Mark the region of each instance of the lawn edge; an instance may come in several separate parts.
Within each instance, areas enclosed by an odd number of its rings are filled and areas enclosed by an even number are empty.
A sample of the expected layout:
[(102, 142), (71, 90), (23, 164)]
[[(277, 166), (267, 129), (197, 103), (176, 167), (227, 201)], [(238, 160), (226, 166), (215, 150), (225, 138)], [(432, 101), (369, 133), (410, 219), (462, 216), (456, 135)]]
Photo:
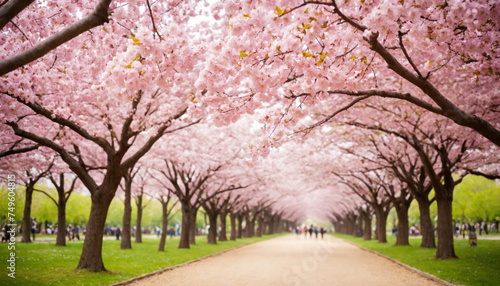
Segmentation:
[(252, 242), (247, 244), (241, 245), (204, 256), (179, 264), (175, 265), (162, 269), (149, 273), (144, 274), (139, 276), (110, 285), (111, 286), (122, 286), (130, 284), (134, 282), (138, 281), (173, 270), (179, 268), (184, 267), (197, 262), (226, 253), (227, 252), (235, 250), (244, 247), (265, 241), (278, 238), (284, 235), (278, 235), (280, 236), (273, 237), (263, 240)]
[(348, 240), (342, 238), (336, 237), (334, 237), (334, 238), (342, 240), (365, 251), (375, 254), (388, 260), (409, 270), (415, 273), (428, 279), (441, 284), (445, 286), (462, 286), (464, 285), (454, 284), (452, 283), (442, 279), (427, 272), (422, 271), (418, 269), (401, 262), (395, 259), (382, 254), (376, 251), (366, 248)]

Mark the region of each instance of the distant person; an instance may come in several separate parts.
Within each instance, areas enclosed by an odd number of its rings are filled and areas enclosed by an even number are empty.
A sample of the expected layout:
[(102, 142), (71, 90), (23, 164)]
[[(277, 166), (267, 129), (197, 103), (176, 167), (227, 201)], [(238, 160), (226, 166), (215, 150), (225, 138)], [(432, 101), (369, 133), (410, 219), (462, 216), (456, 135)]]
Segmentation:
[(312, 239), (312, 234), (314, 230), (313, 231), (313, 226), (312, 224), (308, 230), (310, 236)]
[(121, 229), (119, 225), (116, 229), (115, 233), (116, 239), (117, 240), (121, 239), (120, 238), (121, 233)]
[(70, 223), (69, 226), (67, 228), (67, 233), (69, 241), (72, 241), (74, 237), (73, 234), (74, 228)]
[(326, 234), (326, 229), (323, 227), (321, 227), (320, 230), (321, 238), (323, 239), (325, 232)]
[(77, 225), (76, 225), (73, 232), (74, 232), (74, 237), (72, 238), (75, 238), (79, 240), (80, 240), (79, 234), (80, 230), (80, 227)]
[(306, 239), (307, 237), (308, 230), (307, 226), (304, 226), (303, 228), (303, 232)]
[(318, 238), (318, 234), (319, 232), (317, 227), (315, 227), (314, 226), (313, 231), (315, 235), (316, 240)]
[(2, 230), (2, 242), (4, 241), (8, 242), (10, 239), (9, 227), (7, 221), (3, 226), (1, 232)]
[(33, 241), (35, 240), (35, 236), (37, 225), (37, 223), (36, 218), (33, 218), (32, 227), (31, 225), (31, 230)]
[(483, 222), (482, 226), (483, 230), (487, 236), (489, 234), (488, 229), (488, 222)]

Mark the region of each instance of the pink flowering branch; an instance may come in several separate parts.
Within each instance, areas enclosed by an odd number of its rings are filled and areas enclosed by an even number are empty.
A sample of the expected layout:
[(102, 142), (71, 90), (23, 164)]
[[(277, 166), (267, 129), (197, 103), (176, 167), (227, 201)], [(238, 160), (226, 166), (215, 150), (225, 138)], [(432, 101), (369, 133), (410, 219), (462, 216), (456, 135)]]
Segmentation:
[[(112, 0), (101, 0), (97, 5), (94, 12), (77, 22), (52, 35), (35, 45), (13, 56), (0, 61), (0, 75), (4, 75), (37, 59), (42, 57), (49, 52), (59, 46), (67, 42), (85, 32), (93, 28), (104, 24), (109, 21), (109, 7)], [(10, 20), (14, 17), (30, 4), (32, 1), (11, 1), (0, 8), (0, 28), (3, 28), (6, 24), (1, 21)], [(8, 15), (8, 17), (4, 17), (4, 15)], [(10, 2), (13, 4), (9, 5)]]

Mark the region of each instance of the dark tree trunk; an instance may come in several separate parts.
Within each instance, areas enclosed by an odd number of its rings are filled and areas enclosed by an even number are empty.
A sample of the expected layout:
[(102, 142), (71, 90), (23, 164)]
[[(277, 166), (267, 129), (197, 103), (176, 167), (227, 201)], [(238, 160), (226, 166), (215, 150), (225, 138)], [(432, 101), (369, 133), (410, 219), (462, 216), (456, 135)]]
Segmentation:
[(181, 208), (182, 214), (180, 239), (178, 248), (185, 249), (189, 249), (190, 247), (189, 239), (190, 235), (191, 223), (191, 214), (192, 210), (188, 205), (180, 203), (182, 204)]
[(21, 242), (25, 243), (29, 243), (32, 242), (31, 239), (31, 232), (32, 224), (31, 213), (32, 199), (34, 190), (34, 186), (30, 185), (32, 184), (27, 184), (26, 188), (25, 203), (23, 212), (22, 231), (22, 238)]
[(359, 215), (357, 220), (355, 234), (356, 237), (363, 237), (363, 219), (362, 215)]
[(253, 217), (248, 213), (245, 217), (246, 226), (245, 233), (245, 237), (249, 238), (254, 236), (255, 232), (255, 218)]
[(272, 218), (270, 219), (268, 219), (267, 224), (268, 225), (267, 230), (267, 234), (271, 235), (275, 233), (275, 231), (274, 222)]
[(161, 202), (162, 208), (162, 231), (159, 244), (158, 251), (164, 251), (165, 249), (166, 240), (168, 231), (168, 214), (167, 209), (168, 201), (163, 201)]
[(436, 192), (436, 197), (438, 213), (438, 224), (437, 228), (438, 236), (438, 243), (436, 255), (436, 258), (443, 259), (458, 258), (455, 253), (454, 249), (453, 234), (452, 205), (452, 196), (447, 197), (438, 195), (438, 192)]
[(422, 237), (422, 241), (420, 247), (425, 248), (436, 248), (434, 229), (430, 213), (430, 207), (431, 203), (426, 194), (425, 196), (414, 196), (418, 203), (420, 215), (420, 230)]
[(237, 238), (242, 238), (243, 236), (243, 226), (244, 214), (240, 213), (237, 214), (238, 225)]
[(263, 228), (265, 227), (264, 220), (262, 216), (259, 216), (257, 220), (258, 222), (258, 227), (257, 227), (255, 235), (258, 237), (261, 237), (263, 233)]
[(332, 223), (334, 227), (334, 231), (337, 233), (342, 233), (342, 227), (340, 223), (338, 222), (332, 222)]
[(136, 225), (135, 242), (138, 243), (142, 243), (142, 227), (143, 203), (143, 194), (141, 193), (136, 199), (137, 212)]
[(252, 237), (255, 236), (256, 222), (256, 217), (253, 217), (250, 221), (250, 229), (249, 227), (250, 232), (250, 236), (248, 237)]
[(208, 244), (216, 244), (217, 232), (217, 219), (218, 215), (216, 212), (212, 211), (208, 212), (207, 213), (207, 214), (209, 218), (209, 228), (207, 236), (207, 240)]
[(372, 234), (372, 216), (370, 212), (364, 212), (363, 215), (364, 224), (363, 235), (364, 240), (371, 240)]
[(132, 249), (131, 240), (131, 219), (132, 215), (131, 196), (131, 186), (132, 182), (131, 178), (127, 178), (125, 175), (125, 186), (124, 191), (125, 195), (124, 206), (124, 211), (122, 223), (122, 230), (121, 249)]
[(386, 243), (387, 241), (386, 229), (387, 217), (388, 211), (384, 210), (381, 206), (374, 207), (374, 208), (376, 216), (376, 233), (378, 242), (382, 243)]
[(82, 253), (78, 265), (77, 269), (86, 269), (92, 272), (106, 271), (102, 257), (102, 249), (103, 235), (106, 219), (110, 204), (113, 198), (115, 192), (107, 192), (112, 194), (108, 194), (108, 196), (96, 195), (91, 196), (92, 201), (88, 224), (87, 225), (87, 231), (83, 245)]
[(400, 246), (401, 245), (409, 245), (409, 223), (408, 212), (409, 204), (403, 203), (395, 205), (398, 221), (397, 232), (396, 245)]
[(220, 219), (220, 228), (221, 228), (219, 236), (219, 241), (227, 241), (227, 233), (226, 235), (227, 227), (226, 221), (227, 217), (227, 212), (225, 211), (221, 211), (219, 215)]
[(275, 229), (277, 233), (283, 233), (286, 229), (288, 232), (287, 227), (283, 221), (280, 215), (277, 215), (275, 219), (276, 224)]
[(231, 232), (230, 233), (230, 240), (234, 241), (235, 239), (236, 241), (237, 233), (236, 215), (236, 213), (235, 215), (232, 211), (229, 215), (230, 215)]
[(189, 242), (191, 245), (195, 245), (196, 243), (196, 235), (197, 231), (196, 224), (196, 220), (198, 209), (193, 207), (189, 217), (190, 221), (189, 238)]
[(58, 210), (58, 229), (56, 237), (56, 246), (66, 246), (66, 199), (64, 194), (64, 190), (62, 190), (62, 194), (60, 189), (58, 189), (58, 206), (57, 204)]
[(355, 214), (349, 213), (351, 214), (348, 214), (346, 221), (347, 234), (355, 236), (356, 226), (356, 220), (357, 218)]

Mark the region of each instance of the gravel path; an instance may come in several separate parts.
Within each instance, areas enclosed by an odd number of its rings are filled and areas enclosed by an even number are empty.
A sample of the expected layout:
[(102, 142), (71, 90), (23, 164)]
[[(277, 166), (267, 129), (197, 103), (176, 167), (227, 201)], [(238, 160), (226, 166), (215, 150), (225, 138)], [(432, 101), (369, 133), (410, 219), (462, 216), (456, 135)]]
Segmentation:
[(149, 286), (160, 285), (185, 285), (189, 286), (198, 285), (208, 286), (237, 285), (257, 285), (261, 286), (280, 285), (348, 285), (393, 286), (402, 285), (407, 286), (448, 285), (431, 280), (376, 254), (371, 253), (338, 239), (328, 236), (323, 239), (305, 238), (301, 236), (289, 235), (256, 243), (225, 252), (187, 265), (136, 281), (128, 285), (132, 286), (145, 285)]

